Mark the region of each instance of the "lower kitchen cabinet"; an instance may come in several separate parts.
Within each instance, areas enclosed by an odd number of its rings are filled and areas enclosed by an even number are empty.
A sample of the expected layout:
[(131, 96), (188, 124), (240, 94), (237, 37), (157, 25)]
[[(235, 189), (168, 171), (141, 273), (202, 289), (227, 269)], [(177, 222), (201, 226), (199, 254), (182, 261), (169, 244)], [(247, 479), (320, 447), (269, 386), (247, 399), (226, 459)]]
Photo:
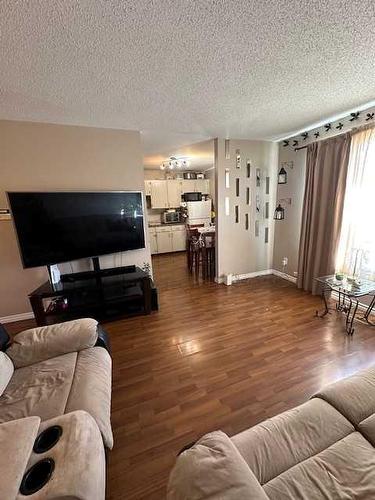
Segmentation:
[(150, 230), (149, 234), (150, 244), (150, 248), (151, 254), (155, 254), (158, 253), (157, 236), (156, 231), (152, 231)]
[(182, 230), (176, 230), (172, 231), (172, 251), (176, 252), (178, 251), (182, 251), (186, 250), (186, 233), (185, 228)]
[(150, 240), (150, 244), (151, 254), (157, 254), (173, 252), (182, 251), (186, 250), (186, 231), (184, 225), (174, 225), (172, 226), (160, 226), (153, 228), (149, 228)]

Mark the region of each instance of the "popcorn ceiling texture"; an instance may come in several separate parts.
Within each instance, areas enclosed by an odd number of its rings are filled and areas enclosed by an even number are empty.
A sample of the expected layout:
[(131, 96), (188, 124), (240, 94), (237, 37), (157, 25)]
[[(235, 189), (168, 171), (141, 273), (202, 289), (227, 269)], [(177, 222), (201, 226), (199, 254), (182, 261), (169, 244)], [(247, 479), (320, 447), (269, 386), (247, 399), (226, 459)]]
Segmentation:
[(199, 1), (177, 0), (79, 0), (0, 0), (0, 118), (142, 130), (148, 135), (155, 151), (159, 146), (158, 134), (194, 134), (197, 140), (213, 136), (260, 139), (280, 137), (331, 115), (367, 102), (375, 98), (375, 1), (313, 0), (304, 3), (299, 0), (203, 0)]

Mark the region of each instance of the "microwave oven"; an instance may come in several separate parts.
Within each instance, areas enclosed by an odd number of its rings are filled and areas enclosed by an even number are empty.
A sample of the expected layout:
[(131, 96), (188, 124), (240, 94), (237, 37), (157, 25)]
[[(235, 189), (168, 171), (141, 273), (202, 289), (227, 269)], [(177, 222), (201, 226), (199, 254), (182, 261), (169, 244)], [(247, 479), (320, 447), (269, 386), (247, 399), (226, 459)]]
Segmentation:
[(162, 220), (164, 224), (172, 223), (176, 223), (181, 222), (181, 212), (179, 211), (164, 211), (162, 215)]
[(200, 192), (186, 192), (188, 193), (184, 193), (183, 198), (185, 202), (198, 201), (202, 201), (202, 193)]

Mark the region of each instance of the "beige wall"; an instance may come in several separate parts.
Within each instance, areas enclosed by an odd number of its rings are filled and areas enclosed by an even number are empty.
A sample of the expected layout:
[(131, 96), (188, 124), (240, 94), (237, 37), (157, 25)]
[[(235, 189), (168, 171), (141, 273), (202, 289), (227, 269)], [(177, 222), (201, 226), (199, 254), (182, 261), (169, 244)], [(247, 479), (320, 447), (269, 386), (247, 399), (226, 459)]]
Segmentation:
[[(216, 138), (215, 145), (217, 220), (217, 276), (220, 281), (226, 274), (242, 275), (269, 270), (272, 266), (273, 236), (274, 222), (272, 218), (276, 191), (276, 176), (278, 161), (278, 144), (262, 141), (230, 140), (230, 159), (226, 160), (224, 148), (225, 140)], [(261, 168), (261, 186), (258, 191), (255, 186), (255, 174), (256, 168)], [(261, 213), (257, 216), (255, 208), (255, 197), (258, 192), (261, 200)], [(230, 189), (225, 188), (225, 168), (230, 168)], [(251, 187), (251, 205), (247, 207), (245, 195), (247, 185)], [(235, 162), (237, 148), (241, 154), (241, 169), (236, 169)], [(251, 179), (246, 178), (246, 159), (251, 160)], [(265, 177), (270, 176), (270, 195), (265, 195)], [(240, 197), (236, 198), (235, 187), (235, 180), (238, 176), (240, 180)], [(225, 196), (230, 197), (230, 215), (225, 214)], [(266, 201), (270, 203), (269, 217), (266, 221), (264, 215), (264, 206)], [(238, 203), (240, 210), (239, 224), (235, 223), (235, 207)], [(258, 237), (255, 236), (255, 219), (259, 219), (260, 233)], [(249, 230), (245, 229), (245, 213), (249, 213)], [(266, 226), (269, 230), (269, 242), (265, 244), (264, 237)]]
[[(294, 276), (297, 271), (298, 263), (298, 253), (304, 191), (306, 163), (306, 149), (297, 151), (290, 148), (285, 148), (279, 145), (279, 164), (278, 169), (279, 171), (283, 162), (293, 162), (293, 168), (286, 166), (284, 167), (287, 172), (287, 184), (277, 186), (277, 200), (291, 198), (291, 205), (285, 205), (285, 219), (281, 221), (275, 221), (275, 228), (274, 247), (273, 260), (273, 268), (290, 275)], [(288, 264), (284, 268), (282, 264), (282, 258), (288, 257)]]
[[(144, 176), (140, 136), (139, 132), (22, 122), (0, 121), (0, 207), (7, 207), (6, 191), (23, 190), (144, 190)], [(27, 294), (48, 278), (45, 268), (23, 270), (17, 246), (16, 237), (11, 221), (0, 221), (0, 318), (30, 311)], [(150, 254), (147, 242), (147, 249), (133, 251), (102, 257), (101, 261), (102, 267), (150, 262)], [(88, 259), (72, 263), (74, 271), (90, 266)], [(71, 266), (61, 265), (62, 272)]]

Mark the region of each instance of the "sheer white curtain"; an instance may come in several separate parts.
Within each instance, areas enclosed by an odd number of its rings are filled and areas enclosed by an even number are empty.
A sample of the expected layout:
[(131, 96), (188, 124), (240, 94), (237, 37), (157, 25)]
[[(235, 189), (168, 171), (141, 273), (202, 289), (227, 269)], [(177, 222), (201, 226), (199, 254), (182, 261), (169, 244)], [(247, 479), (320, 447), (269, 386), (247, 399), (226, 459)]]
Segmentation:
[(349, 275), (356, 274), (363, 278), (375, 279), (375, 147), (375, 127), (353, 134), (352, 138), (347, 177), (342, 225), (336, 268), (337, 270)]

